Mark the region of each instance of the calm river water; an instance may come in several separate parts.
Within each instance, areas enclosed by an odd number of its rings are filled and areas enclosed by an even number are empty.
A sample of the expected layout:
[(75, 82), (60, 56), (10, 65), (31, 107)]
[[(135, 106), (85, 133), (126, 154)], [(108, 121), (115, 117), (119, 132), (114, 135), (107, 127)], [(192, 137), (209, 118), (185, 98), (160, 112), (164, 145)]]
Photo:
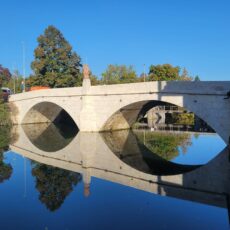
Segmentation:
[(1, 229), (42, 229), (47, 230), (56, 229), (120, 229), (199, 229), (220, 230), (229, 229), (229, 216), (228, 212), (230, 188), (229, 177), (230, 164), (228, 151), (225, 144), (217, 134), (209, 133), (149, 131), (145, 130), (127, 131), (122, 131), (110, 133), (81, 133), (67, 127), (57, 127), (53, 125), (42, 124), (13, 127), (12, 131), (1, 129), (0, 134), (0, 149), (1, 153), (0, 170), (0, 203)]

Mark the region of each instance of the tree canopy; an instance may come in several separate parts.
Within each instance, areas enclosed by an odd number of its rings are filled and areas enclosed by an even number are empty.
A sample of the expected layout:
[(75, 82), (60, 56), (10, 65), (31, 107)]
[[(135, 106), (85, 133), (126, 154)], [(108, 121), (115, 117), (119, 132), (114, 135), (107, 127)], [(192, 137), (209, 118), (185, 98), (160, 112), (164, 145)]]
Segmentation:
[(18, 70), (16, 70), (12, 73), (11, 78), (6, 84), (3, 85), (11, 89), (13, 93), (20, 93), (22, 91), (21, 84), (23, 80), (24, 82), (24, 79), (22, 75), (20, 74)]
[(168, 64), (164, 64), (162, 65), (151, 65), (149, 69), (149, 80), (154, 81), (152, 80), (157, 81), (177, 80), (179, 77), (180, 68), (178, 66), (176, 67), (171, 66), (173, 65)]
[(77, 53), (72, 51), (72, 47), (71, 46), (58, 29), (53, 26), (49, 26), (45, 31), (44, 34), (39, 36), (37, 40), (38, 42), (38, 46), (34, 52), (35, 60), (32, 62), (31, 67), (34, 72), (34, 75), (30, 77), (29, 82), (31, 86), (35, 86), (39, 85), (52, 87), (71, 87), (77, 85), (80, 79), (80, 74), (81, 60)]
[(188, 71), (184, 68), (183, 67), (182, 74), (180, 74), (181, 69), (179, 66), (175, 66), (175, 67), (170, 64), (163, 64), (161, 65), (151, 65), (149, 69), (149, 73), (148, 78), (149, 81), (173, 81), (178, 80), (187, 81), (191, 81), (193, 78), (188, 75)]
[(198, 75), (196, 75), (194, 81), (200, 81), (200, 79)]
[(0, 87), (4, 86), (4, 84), (6, 84), (10, 81), (11, 77), (11, 74), (8, 68), (4, 68), (0, 63)]
[(138, 80), (137, 75), (135, 71), (132, 66), (118, 65), (109, 65), (106, 70), (102, 74), (103, 80), (102, 78), (103, 83), (108, 84), (126, 83), (130, 83), (137, 82)]

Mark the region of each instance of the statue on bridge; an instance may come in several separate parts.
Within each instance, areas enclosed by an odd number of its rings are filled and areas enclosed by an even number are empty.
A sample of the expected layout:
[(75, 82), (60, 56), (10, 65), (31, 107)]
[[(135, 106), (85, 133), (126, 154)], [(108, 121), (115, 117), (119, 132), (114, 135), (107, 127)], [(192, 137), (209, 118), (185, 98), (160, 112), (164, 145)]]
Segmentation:
[(89, 78), (90, 71), (89, 66), (86, 64), (84, 64), (83, 67), (83, 79), (89, 79), (90, 77)]

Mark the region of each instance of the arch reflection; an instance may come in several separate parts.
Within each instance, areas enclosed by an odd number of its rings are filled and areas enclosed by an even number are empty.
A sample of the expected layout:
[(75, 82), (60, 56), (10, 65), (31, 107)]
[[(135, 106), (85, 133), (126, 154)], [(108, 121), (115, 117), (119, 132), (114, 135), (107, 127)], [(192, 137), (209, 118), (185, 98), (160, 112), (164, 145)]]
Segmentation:
[(66, 147), (73, 139), (77, 134), (78, 131), (75, 126), (71, 126), (60, 124), (55, 125), (52, 123), (43, 123), (39, 124), (35, 124), (23, 125), (22, 127), (24, 131), (29, 139), (37, 148), (42, 150), (46, 152), (55, 152), (60, 150)]
[[(80, 132), (74, 137), (70, 143), (59, 151), (53, 152), (47, 152), (34, 145), (27, 135), (23, 128), (20, 125), (15, 131), (18, 137), (16, 141), (9, 146), (15, 152), (32, 160), (46, 165), (43, 173), (44, 177), (48, 177), (47, 174), (50, 170), (50, 166), (76, 173), (82, 175), (82, 180), (84, 184), (85, 193), (88, 197), (90, 191), (91, 177), (95, 177), (153, 193), (185, 199), (221, 207), (227, 207), (226, 198), (229, 194), (230, 189), (229, 176), (230, 165), (229, 164), (229, 154), (227, 147), (217, 156), (207, 164), (201, 167), (190, 165), (185, 165), (186, 169), (184, 172), (184, 166), (171, 162), (156, 154), (151, 152), (149, 147), (142, 139), (142, 133), (139, 138), (132, 133), (126, 132), (117, 132), (116, 135), (112, 133), (84, 133)], [(162, 169), (156, 166), (160, 161), (168, 171), (162, 174)], [(176, 171), (181, 173), (176, 175), (174, 166)], [(44, 196), (49, 200), (49, 196)], [(74, 187), (72, 182), (72, 184), (72, 190)]]
[(126, 131), (118, 131), (110, 133), (104, 133), (102, 134), (105, 141), (112, 151), (115, 154), (125, 163), (134, 168), (141, 171), (155, 175), (174, 175), (188, 172), (194, 170), (202, 165), (183, 165), (174, 163), (169, 161), (177, 155), (178, 155), (178, 145), (184, 143), (184, 148), (186, 144), (185, 142), (189, 137), (189, 135), (182, 136), (180, 135), (169, 135), (157, 136), (161, 138), (156, 139), (154, 134), (149, 132), (148, 131), (146, 135), (145, 132), (135, 132), (124, 130)]

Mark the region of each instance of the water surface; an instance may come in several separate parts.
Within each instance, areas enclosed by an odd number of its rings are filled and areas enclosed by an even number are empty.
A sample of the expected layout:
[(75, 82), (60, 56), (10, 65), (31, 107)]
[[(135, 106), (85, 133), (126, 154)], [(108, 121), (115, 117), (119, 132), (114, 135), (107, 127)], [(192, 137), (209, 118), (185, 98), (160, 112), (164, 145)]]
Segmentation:
[(1, 225), (2, 229), (122, 229), (229, 229), (228, 204), (227, 200), (230, 189), (229, 176), (229, 160), (228, 151), (222, 151), (226, 146), (217, 134), (174, 133), (139, 131), (130, 132), (124, 131), (109, 133), (77, 133), (65, 128), (43, 125), (38, 126), (14, 127), (12, 138), (8, 139), (5, 130), (0, 139), (3, 152), (0, 167), (0, 179)]

